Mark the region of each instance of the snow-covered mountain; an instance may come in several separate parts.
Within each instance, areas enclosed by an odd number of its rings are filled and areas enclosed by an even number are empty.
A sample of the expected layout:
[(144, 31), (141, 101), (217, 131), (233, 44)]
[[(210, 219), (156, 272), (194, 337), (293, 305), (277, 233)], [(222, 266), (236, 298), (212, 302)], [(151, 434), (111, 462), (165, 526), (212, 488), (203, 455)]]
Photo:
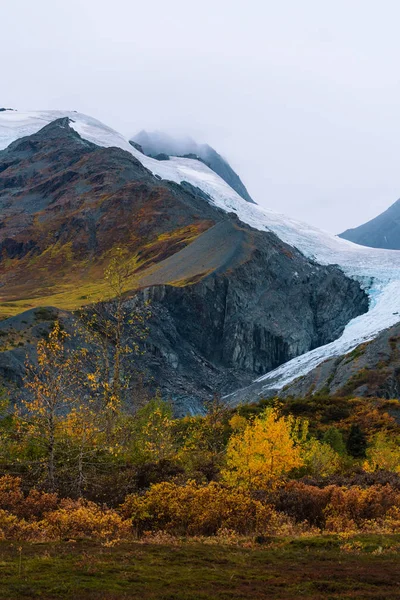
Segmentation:
[(361, 343), (375, 337), (384, 329), (400, 321), (400, 251), (368, 248), (348, 241), (257, 205), (245, 201), (220, 177), (200, 160), (172, 157), (167, 161), (159, 161), (144, 155), (134, 147), (120, 134), (96, 120), (79, 113), (67, 111), (21, 112), (7, 110), (0, 112), (0, 149), (5, 148), (16, 139), (34, 134), (47, 124), (59, 118), (68, 117), (71, 125), (83, 138), (99, 146), (120, 148), (130, 153), (158, 178), (179, 183), (185, 181), (202, 191), (207, 197), (210, 204), (228, 213), (235, 213), (241, 222), (261, 231), (271, 231), (288, 244), (297, 248), (305, 255), (321, 265), (338, 265), (346, 275), (359, 281), (369, 295), (370, 307), (367, 313), (354, 319), (348, 324), (340, 338), (331, 343), (313, 350), (286, 363), (258, 380), (260, 392), (271, 387), (280, 388), (297, 377), (306, 373), (327, 358), (348, 352)]
[(254, 203), (246, 188), (240, 178), (224, 158), (213, 148), (207, 144), (199, 144), (190, 137), (174, 137), (163, 132), (148, 132), (143, 130), (137, 134), (131, 139), (131, 143), (138, 144), (145, 154), (151, 156), (163, 155), (170, 156), (190, 156), (194, 158), (198, 157), (203, 161), (239, 194), (244, 199), (249, 202)]

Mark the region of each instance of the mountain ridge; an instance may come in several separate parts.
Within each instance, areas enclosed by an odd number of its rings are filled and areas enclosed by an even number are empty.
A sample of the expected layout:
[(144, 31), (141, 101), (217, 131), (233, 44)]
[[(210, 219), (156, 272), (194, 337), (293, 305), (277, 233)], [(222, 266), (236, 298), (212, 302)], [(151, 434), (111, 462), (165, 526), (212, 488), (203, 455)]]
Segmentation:
[(400, 198), (394, 203), (388, 209), (376, 217), (365, 223), (355, 228), (349, 229), (340, 234), (341, 238), (366, 246), (377, 248), (383, 248), (387, 249), (400, 250)]

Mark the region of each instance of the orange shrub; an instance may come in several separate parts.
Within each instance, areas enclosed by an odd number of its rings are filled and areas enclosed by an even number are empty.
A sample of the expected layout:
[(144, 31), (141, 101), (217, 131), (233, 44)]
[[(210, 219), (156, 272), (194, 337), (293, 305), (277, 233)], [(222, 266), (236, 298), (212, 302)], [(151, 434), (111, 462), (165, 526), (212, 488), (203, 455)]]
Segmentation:
[(388, 485), (384, 486), (373, 486), (363, 489), (359, 487), (353, 487), (348, 489), (332, 486), (330, 500), (325, 510), (326, 524), (326, 529), (330, 531), (361, 530), (371, 528), (371, 522), (380, 522), (395, 508), (400, 508), (400, 493)]
[(51, 494), (33, 489), (30, 490), (28, 495), (25, 497), (21, 488), (21, 479), (7, 475), (0, 478), (0, 509), (8, 511), (20, 518), (31, 519), (41, 519), (45, 513), (56, 508), (59, 501), (57, 494)]
[(307, 521), (310, 525), (331, 531), (341, 531), (361, 529), (368, 527), (372, 521), (381, 522), (394, 507), (400, 507), (400, 492), (389, 485), (375, 485), (365, 488), (354, 486), (347, 488), (343, 486), (330, 485), (323, 488), (298, 482), (292, 481), (281, 487), (269, 498), (275, 509), (282, 511), (299, 522)]
[(55, 510), (59, 504), (59, 499), (56, 493), (48, 493), (36, 490), (37, 489), (31, 489), (20, 505), (14, 513), (26, 519), (41, 519), (47, 511)]
[(330, 500), (332, 485), (325, 488), (321, 488), (314, 486), (305, 484), (301, 482), (291, 481), (278, 489), (270, 498), (273, 504), (276, 509), (285, 513), (296, 520), (296, 522), (302, 522), (306, 521), (312, 526), (323, 528), (325, 524), (325, 515), (324, 511)]
[(21, 478), (15, 477), (8, 475), (4, 475), (6, 476), (0, 477), (0, 509), (12, 512), (16, 511), (23, 501), (24, 497), (23, 493), (21, 489)]

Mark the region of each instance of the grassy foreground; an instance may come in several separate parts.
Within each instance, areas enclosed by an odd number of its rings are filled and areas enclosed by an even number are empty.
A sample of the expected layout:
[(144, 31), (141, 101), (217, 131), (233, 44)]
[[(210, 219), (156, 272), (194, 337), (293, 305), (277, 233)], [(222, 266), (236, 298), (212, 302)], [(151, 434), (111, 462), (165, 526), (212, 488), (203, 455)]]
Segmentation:
[(0, 598), (14, 599), (31, 598), (51, 599), (120, 600), (129, 598), (175, 600), (264, 598), (279, 599), (304, 598), (321, 599), (373, 598), (385, 600), (400, 598), (400, 535), (385, 536), (369, 535), (344, 540), (334, 536), (308, 538), (263, 540), (263, 544), (250, 546), (209, 543), (128, 543), (110, 547), (87, 541), (55, 543), (0, 543)]

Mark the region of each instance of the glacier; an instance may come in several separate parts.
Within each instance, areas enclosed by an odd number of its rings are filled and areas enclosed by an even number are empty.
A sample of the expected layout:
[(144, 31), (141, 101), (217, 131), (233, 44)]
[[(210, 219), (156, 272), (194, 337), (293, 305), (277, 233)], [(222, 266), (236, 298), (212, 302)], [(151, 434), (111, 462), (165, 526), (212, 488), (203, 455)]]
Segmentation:
[(241, 221), (256, 229), (275, 233), (280, 239), (301, 251), (304, 255), (320, 264), (327, 265), (334, 264), (340, 267), (346, 275), (359, 281), (369, 296), (369, 308), (368, 312), (350, 321), (340, 337), (335, 341), (306, 353), (284, 364), (256, 380), (262, 383), (262, 391), (280, 389), (298, 377), (304, 375), (326, 359), (348, 353), (360, 344), (374, 338), (383, 330), (400, 321), (400, 251), (370, 248), (358, 245), (306, 224), (258, 205), (246, 202), (224, 181), (202, 162), (194, 159), (171, 157), (169, 161), (158, 161), (142, 154), (130, 144), (127, 138), (94, 118), (72, 111), (43, 111), (23, 112), (7, 110), (0, 112), (0, 151), (17, 139), (33, 134), (56, 119), (68, 117), (72, 128), (83, 138), (101, 147), (118, 147), (130, 153), (155, 175), (163, 179), (180, 183), (185, 181), (202, 190), (212, 204), (227, 212), (235, 213)]

